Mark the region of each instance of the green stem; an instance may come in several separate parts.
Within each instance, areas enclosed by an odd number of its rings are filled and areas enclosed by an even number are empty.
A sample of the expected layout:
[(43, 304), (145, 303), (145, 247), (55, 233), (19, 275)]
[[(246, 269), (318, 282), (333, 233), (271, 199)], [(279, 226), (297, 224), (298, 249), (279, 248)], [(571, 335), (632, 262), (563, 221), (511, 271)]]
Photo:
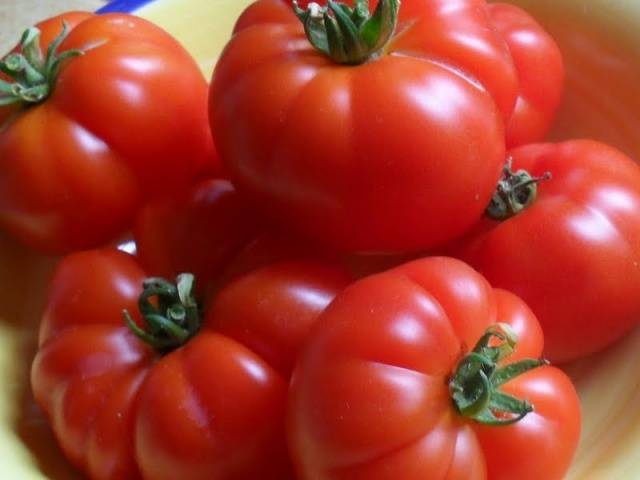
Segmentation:
[(62, 64), (69, 59), (84, 54), (81, 50), (73, 49), (58, 53), (58, 49), (69, 33), (67, 24), (63, 20), (61, 33), (56, 38), (48, 47), (46, 56), (43, 55), (40, 45), (40, 30), (34, 27), (28, 29), (23, 33), (17, 53), (12, 53), (0, 60), (0, 71), (12, 79), (13, 83), (3, 82), (0, 92), (0, 105), (6, 105), (18, 103), (33, 104), (44, 101), (50, 94), (54, 87)]
[(532, 177), (530, 173), (525, 170), (518, 170), (514, 172), (511, 167), (512, 163), (512, 159), (508, 158), (503, 170), (503, 176), (498, 183), (496, 190), (485, 212), (488, 217), (495, 220), (505, 220), (514, 216), (532, 204), (535, 200), (537, 196), (537, 187), (539, 182), (548, 180), (552, 177), (550, 172), (545, 172), (544, 175), (537, 177)]
[[(497, 365), (513, 353), (517, 342), (517, 336), (507, 324), (496, 324), (488, 329), (475, 346), (474, 350), (466, 355), (459, 363), (449, 383), (449, 388), (455, 407), (461, 415), (483, 424), (496, 426), (512, 424), (520, 420), (533, 410), (533, 406), (525, 400), (518, 399), (501, 391), (499, 387), (510, 380), (534, 368), (547, 364), (546, 360), (536, 359), (527, 359), (504, 366)], [(498, 341), (492, 343), (493, 338)]]
[(400, 5), (400, 0), (380, 0), (373, 14), (370, 13), (368, 0), (355, 0), (353, 8), (343, 3), (332, 0), (328, 0), (326, 7), (321, 7), (316, 2), (309, 3), (306, 10), (299, 7), (297, 0), (293, 0), (293, 7), (294, 11), (303, 24), (307, 37), (313, 46), (340, 64), (360, 64), (376, 56), (390, 40), (396, 27)]
[(163, 354), (184, 344), (199, 331), (201, 324), (201, 318), (197, 303), (193, 297), (194, 283), (194, 278), (192, 274), (182, 274), (177, 277), (175, 285), (164, 279), (155, 277), (147, 279), (143, 282), (143, 290), (138, 301), (138, 307), (142, 317), (143, 323), (142, 327), (135, 322), (127, 310), (123, 310), (123, 316), (126, 324), (138, 338)]

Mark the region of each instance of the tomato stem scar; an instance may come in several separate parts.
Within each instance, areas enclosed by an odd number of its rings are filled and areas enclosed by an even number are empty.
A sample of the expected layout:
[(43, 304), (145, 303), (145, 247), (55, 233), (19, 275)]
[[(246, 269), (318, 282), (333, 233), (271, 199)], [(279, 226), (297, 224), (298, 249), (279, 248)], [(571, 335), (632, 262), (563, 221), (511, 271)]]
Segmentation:
[(495, 192), (485, 212), (488, 217), (495, 220), (505, 220), (514, 216), (525, 209), (534, 202), (537, 196), (538, 183), (552, 179), (551, 172), (545, 172), (542, 176), (534, 177), (525, 170), (521, 169), (514, 172), (512, 169), (512, 158), (508, 157), (503, 170), (503, 175), (498, 184)]

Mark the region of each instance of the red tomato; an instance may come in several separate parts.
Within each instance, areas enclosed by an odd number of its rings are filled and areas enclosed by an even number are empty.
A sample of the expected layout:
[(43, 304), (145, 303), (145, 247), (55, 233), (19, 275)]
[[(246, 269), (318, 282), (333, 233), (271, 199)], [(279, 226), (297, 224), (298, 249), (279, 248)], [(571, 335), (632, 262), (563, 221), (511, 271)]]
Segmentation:
[[(488, 4), (488, 9), (492, 25), (501, 34), (507, 45), (516, 68), (519, 84), (518, 96), (514, 110), (507, 124), (506, 133), (506, 142), (508, 148), (542, 140), (550, 129), (561, 100), (564, 84), (564, 66), (561, 52), (552, 37), (543, 29), (539, 23), (526, 12), (515, 5), (500, 3)], [(240, 29), (246, 23), (250, 24), (260, 20), (244, 17), (240, 22)], [(310, 2), (306, 0), (298, 0), (300, 7), (306, 8)], [(278, 20), (285, 21), (287, 16), (282, 13)], [(245, 17), (253, 16), (250, 10)], [(323, 1), (318, 1), (322, 6), (327, 4)], [(347, 1), (346, 4), (352, 5), (353, 1)], [(371, 5), (378, 5), (375, 0)]]
[[(543, 335), (533, 314), (521, 300), (504, 290), (493, 289), (482, 276), (458, 260), (432, 256), (362, 280), (346, 288), (320, 316), (296, 366), (290, 389), (288, 440), (299, 478), (319, 480), (456, 479), (560, 480), (565, 475), (578, 442), (580, 427), (579, 399), (569, 379), (561, 371), (536, 360), (542, 352)], [(492, 427), (478, 422), (513, 422), (515, 413), (501, 414), (495, 411), (505, 397), (499, 391), (512, 396), (508, 401), (524, 415), (518, 422)], [(509, 369), (520, 369), (522, 374), (500, 385)], [(495, 328), (495, 322), (510, 324), (512, 332), (506, 327)], [(467, 352), (478, 341), (474, 354)], [(495, 331), (485, 335), (492, 324)]]
[[(176, 191), (188, 185), (200, 170), (214, 168), (216, 156), (208, 126), (206, 103), (208, 87), (196, 63), (178, 42), (161, 29), (140, 18), (123, 14), (95, 15), (88, 13), (68, 13), (39, 24), (42, 46), (45, 50), (62, 31), (63, 21), (68, 23), (71, 30), (57, 50), (60, 54), (76, 49), (84, 51), (83, 55), (68, 59), (61, 66), (58, 76), (52, 75), (46, 96), (31, 104), (25, 101), (0, 108), (0, 225), (25, 243), (44, 252), (57, 253), (95, 246), (111, 240), (128, 227), (139, 204), (149, 197)], [(0, 103), (9, 101), (7, 94), (2, 94)]]
[(497, 3), (488, 6), (492, 22), (506, 41), (517, 70), (520, 88), (514, 112), (507, 125), (506, 136), (507, 147), (509, 148), (542, 140), (549, 131), (562, 97), (564, 80), (564, 67), (561, 52), (553, 39), (528, 13), (513, 5)]
[(227, 180), (204, 180), (180, 195), (158, 199), (146, 205), (138, 214), (134, 223), (134, 235), (137, 248), (137, 256), (145, 271), (152, 275), (172, 278), (182, 272), (192, 272), (198, 279), (199, 291), (211, 292), (222, 287), (234, 278), (275, 263), (305, 261), (341, 264), (356, 277), (388, 269), (406, 261), (405, 257), (364, 255), (338, 255), (294, 236), (268, 229), (261, 220)]
[(200, 182), (182, 194), (153, 201), (144, 207), (139, 213), (134, 223), (134, 233), (137, 249), (137, 255), (146, 271), (153, 275), (172, 278), (182, 272), (190, 272), (195, 275), (202, 289), (220, 277), (227, 263), (262, 231), (263, 227), (260, 220), (235, 190), (229, 181), (212, 179)]
[(341, 257), (334, 252), (325, 250), (316, 245), (280, 231), (266, 230), (257, 236), (240, 251), (234, 258), (230, 260), (220, 282), (224, 284), (231, 279), (247, 273), (276, 263), (305, 260), (333, 263), (343, 263)]
[[(40, 334), (40, 345), (32, 369), (32, 386), (36, 400), (48, 415), (57, 438), (69, 459), (94, 480), (144, 479), (153, 480), (269, 479), (283, 480), (291, 477), (284, 433), (286, 395), (292, 359), (312, 322), (350, 278), (339, 269), (315, 264), (292, 264), (269, 267), (229, 285), (214, 301), (199, 332), (195, 305), (183, 276), (177, 290), (155, 280), (140, 299), (142, 281), (146, 275), (133, 257), (116, 250), (96, 250), (72, 254), (63, 260), (54, 274)], [(156, 351), (135, 336), (122, 320), (123, 308), (133, 315), (140, 335), (150, 337), (162, 350)], [(159, 314), (172, 324), (173, 331), (181, 329), (187, 338), (184, 345), (157, 326)], [(186, 321), (177, 322), (181, 311)], [(152, 289), (166, 292), (154, 296)], [(139, 303), (145, 311), (138, 313)]]
[(280, 0), (259, 0), (248, 8), (236, 24), (236, 32), (222, 54), (213, 76), (210, 98), (210, 118), (219, 152), (236, 186), (271, 217), (311, 239), (345, 250), (400, 251), (432, 247), (461, 234), (480, 218), (495, 186), (504, 158), (504, 123), (511, 116), (518, 93), (518, 77), (506, 43), (491, 24), (485, 0), (458, 1), (453, 9), (449, 0), (403, 1), (395, 35), (376, 57), (358, 65), (340, 65), (314, 49), (304, 36), (303, 26), (287, 2)]
[(523, 147), (510, 152), (514, 171), (525, 170), (535, 177), (549, 172), (552, 178), (537, 185), (537, 197), (530, 197), (531, 204), (515, 215), (502, 221), (486, 219), (453, 251), (485, 275), (493, 285), (510, 290), (525, 300), (535, 313), (545, 332), (545, 354), (555, 362), (568, 361), (602, 349), (629, 331), (640, 319), (640, 223), (640, 168), (632, 160), (613, 148), (593, 141), (576, 140), (558, 144), (540, 144)]
[(342, 265), (354, 278), (359, 278), (386, 270), (416, 258), (416, 254), (392, 255), (337, 254), (293, 236), (286, 235), (281, 232), (266, 231), (254, 239), (229, 262), (227, 268), (218, 282), (223, 285), (233, 278), (259, 268), (280, 262), (295, 261), (317, 261)]

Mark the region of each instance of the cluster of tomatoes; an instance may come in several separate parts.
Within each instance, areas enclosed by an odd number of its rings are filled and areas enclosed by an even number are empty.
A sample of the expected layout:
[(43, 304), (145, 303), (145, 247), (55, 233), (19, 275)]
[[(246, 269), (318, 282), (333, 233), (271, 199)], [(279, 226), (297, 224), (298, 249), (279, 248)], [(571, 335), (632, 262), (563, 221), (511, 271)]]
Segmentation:
[[(19, 46), (0, 63), (0, 225), (26, 244), (44, 253), (65, 253), (52, 278), (32, 372), (32, 388), (66, 456), (92, 479), (321, 479), (325, 480), (426, 479), (562, 479), (569, 467), (580, 436), (580, 401), (567, 375), (546, 361), (565, 362), (600, 350), (630, 330), (640, 318), (640, 167), (614, 148), (585, 139), (542, 145), (562, 95), (563, 60), (552, 38), (526, 13), (515, 6), (466, 0), (378, 0), (371, 11), (366, 0), (323, 5), (285, 0), (257, 0), (243, 12), (208, 84), (187, 52), (160, 28), (130, 15), (69, 13), (26, 31)], [(135, 255), (109, 245), (127, 230), (134, 232)]]

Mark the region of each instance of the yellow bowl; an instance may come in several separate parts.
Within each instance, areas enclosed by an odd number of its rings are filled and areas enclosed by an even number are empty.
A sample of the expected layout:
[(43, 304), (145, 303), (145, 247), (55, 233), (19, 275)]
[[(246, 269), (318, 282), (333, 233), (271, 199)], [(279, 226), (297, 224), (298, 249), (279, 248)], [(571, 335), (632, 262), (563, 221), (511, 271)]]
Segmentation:
[[(567, 71), (567, 93), (551, 138), (591, 137), (611, 143), (636, 158), (640, 157), (640, 97), (637, 93), (640, 75), (640, 4), (637, 0), (513, 0), (535, 15), (557, 39), (564, 53)], [(29, 368), (35, 351), (37, 327), (43, 304), (43, 292), (56, 260), (39, 257), (0, 233), (0, 370), (4, 382), (0, 390), (0, 478), (21, 480), (42, 479), (69, 480), (81, 478), (64, 460), (42, 414), (33, 402), (29, 384)], [(607, 351), (566, 367), (576, 382), (582, 402), (584, 422), (581, 443), (568, 478), (619, 480), (640, 478), (640, 376), (637, 366), (640, 362), (640, 328)], [(161, 25), (181, 40), (199, 61), (205, 74), (209, 77), (217, 55), (230, 34), (233, 22), (250, 0), (158, 0), (138, 10), (138, 14)]]

